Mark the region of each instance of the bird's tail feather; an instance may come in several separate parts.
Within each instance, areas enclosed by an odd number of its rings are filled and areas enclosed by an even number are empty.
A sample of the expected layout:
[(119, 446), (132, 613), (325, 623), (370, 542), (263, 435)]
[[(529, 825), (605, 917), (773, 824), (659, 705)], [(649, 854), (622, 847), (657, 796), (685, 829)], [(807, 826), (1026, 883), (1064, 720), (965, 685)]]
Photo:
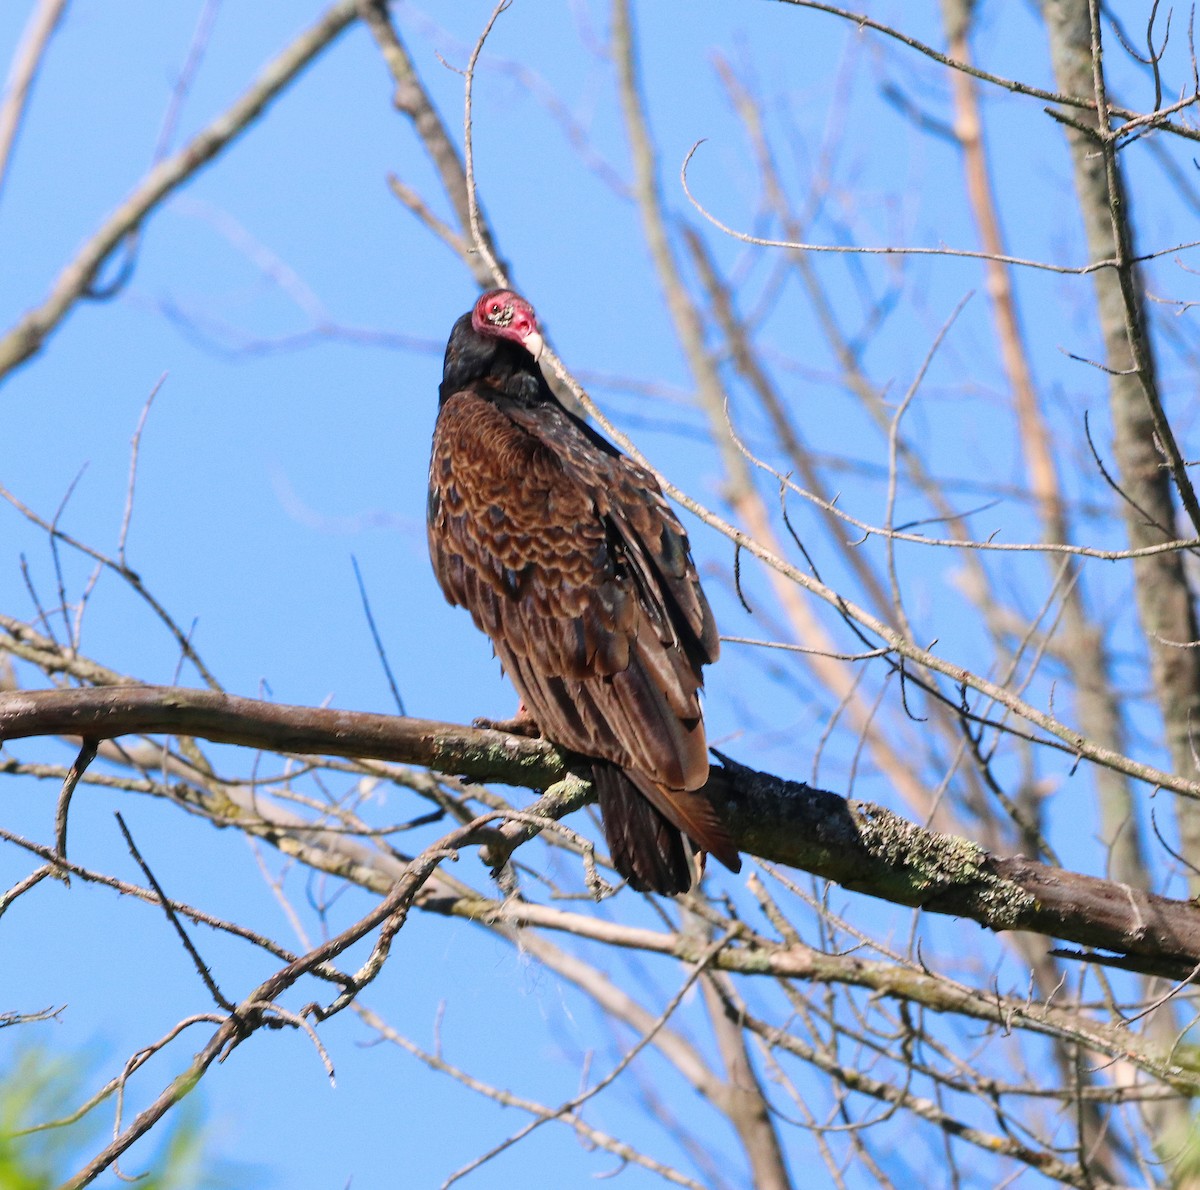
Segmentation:
[(627, 773), (628, 778), (654, 807), (679, 830), (686, 834), (698, 848), (713, 855), (732, 872), (740, 872), (741, 860), (737, 848), (702, 790), (674, 790), (655, 783), (639, 774)]
[(740, 859), (731, 839), (702, 792), (671, 791), (609, 763), (598, 762), (593, 767), (593, 778), (598, 795), (605, 833), (614, 865), (636, 891), (651, 891), (669, 895), (687, 891), (693, 883), (695, 864), (682, 838), (685, 833), (699, 849), (710, 852), (734, 872), (740, 870)]
[(645, 798), (620, 768), (609, 763), (601, 762), (593, 765), (593, 778), (599, 801), (604, 831), (614, 865), (636, 891), (650, 891), (670, 895), (686, 891), (693, 882), (693, 865), (680, 831)]

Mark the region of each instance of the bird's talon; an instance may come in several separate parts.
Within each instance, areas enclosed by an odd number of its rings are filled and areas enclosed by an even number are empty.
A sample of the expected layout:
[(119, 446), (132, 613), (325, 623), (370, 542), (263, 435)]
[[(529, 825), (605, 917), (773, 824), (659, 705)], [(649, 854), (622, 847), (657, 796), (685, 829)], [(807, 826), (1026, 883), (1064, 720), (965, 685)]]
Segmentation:
[(534, 738), (539, 738), (542, 733), (536, 722), (527, 715), (519, 714), (509, 719), (501, 720), (492, 719), (485, 717), (478, 717), (472, 720), (472, 725), (477, 728), (502, 732), (508, 734)]

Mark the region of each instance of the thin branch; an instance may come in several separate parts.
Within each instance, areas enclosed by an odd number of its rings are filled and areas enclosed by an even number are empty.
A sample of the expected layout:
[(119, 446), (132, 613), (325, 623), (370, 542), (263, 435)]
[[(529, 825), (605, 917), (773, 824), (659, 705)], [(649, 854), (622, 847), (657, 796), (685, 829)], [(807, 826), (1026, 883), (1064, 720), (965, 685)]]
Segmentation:
[(735, 926), (710, 945), (693, 966), (684, 982), (652, 1024), (609, 1072), (586, 1090), (566, 1101), (549, 1116), (539, 1116), (485, 1153), (453, 1173), (443, 1184), (443, 1189), (463, 1177), (523, 1139), (550, 1119), (575, 1112), (584, 1104), (610, 1085), (651, 1042), (668, 1021), (691, 988), (718, 954), (739, 930)]
[(464, 76), (464, 177), (468, 207), (468, 224), (473, 252), (477, 252), (487, 265), (494, 286), (507, 286), (509, 282), (506, 271), (496, 258), (480, 212), (474, 169), (473, 132), (473, 97), (476, 66), (485, 44), (499, 16), (510, 7), (512, 0), (498, 0), (472, 51)]
[[(489, 261), (497, 259), (493, 234), (486, 226), (472, 191), (464, 161), (419, 77), (414, 65), (389, 16), (387, 4), (381, 0), (359, 0), (361, 17), (377, 43), (395, 84), (393, 99), (396, 109), (409, 118), (435, 168), (459, 228), (458, 233), (429, 213), (412, 189), (397, 181), (392, 184), (393, 192), (429, 227), (461, 255), (481, 289), (500, 284)], [(471, 250), (482, 240), (486, 246), (486, 254)], [(466, 240), (474, 225), (476, 234), (472, 244)]]
[(376, 653), (384, 670), (398, 713), (402, 716), (406, 715), (405, 707), (382, 641), (375, 622), (365, 584), (356, 558), (352, 556), (351, 560), (369, 630), (376, 649)]
[(673, 1185), (683, 1186), (689, 1190), (704, 1190), (701, 1184), (640, 1152), (622, 1140), (600, 1131), (572, 1112), (564, 1113), (484, 1082), (474, 1075), (419, 1047), (384, 1021), (375, 1013), (361, 1005), (356, 1007), (357, 1014), (383, 1038), (404, 1050), (433, 1070), (443, 1073), (469, 1089), (505, 1107), (515, 1107), (539, 1118), (551, 1119), (570, 1127), (586, 1142), (614, 1155), (621, 1160), (648, 1170)]
[[(466, 843), (488, 819), (482, 819), (456, 830), (426, 850), (410, 866), (388, 896), (356, 923), (282, 968), (260, 984), (222, 1022), (196, 1057), (112, 1142), (90, 1160), (59, 1190), (81, 1190), (111, 1166), (197, 1085), (214, 1061), (224, 1056), (271, 1019), (267, 1010), (273, 1006), (280, 995), (315, 967), (331, 961), (379, 925), (404, 914), (424, 884), (455, 848)], [(309, 1005), (300, 1016), (318, 1012), (319, 1005)]]
[[(694, 208), (710, 223), (723, 233), (740, 242), (756, 246), (820, 253), (831, 253), (843, 255), (925, 256), (992, 262), (1063, 275), (1078, 276), (1089, 275), (1105, 269), (1118, 269), (1122, 262), (1116, 258), (1107, 258), (1079, 266), (1058, 265), (1048, 262), (979, 250), (958, 249), (946, 246), (870, 246), (847, 244), (832, 245), (767, 238), (740, 231), (723, 222), (697, 199), (689, 186), (687, 174), (692, 158), (705, 141), (701, 139), (694, 144), (685, 157), (680, 172), (682, 188)], [(1137, 259), (1144, 260), (1177, 253), (1200, 245), (1200, 239), (1177, 244)]]
[(97, 275), (114, 250), (162, 204), (163, 200), (238, 139), (321, 53), (357, 18), (358, 0), (338, 0), (321, 19), (266, 66), (242, 97), (181, 149), (152, 168), (88, 240), (58, 276), (45, 299), (0, 338), (0, 379), (39, 352), (70, 310), (87, 295)]
[(34, 81), (42, 63), (51, 38), (66, 10), (68, 0), (39, 0), (30, 14), (9, 70), (3, 98), (0, 102), (0, 193), (3, 189), (18, 133)]
[(96, 755), (99, 741), (96, 737), (85, 736), (76, 758), (64, 780), (56, 806), (55, 819), (55, 861), (65, 859), (67, 854), (67, 837), (69, 810), (72, 797), (80, 779)]
[(166, 379), (165, 372), (152, 388), (143, 406), (138, 422), (131, 440), (129, 469), (125, 504), (118, 539), (117, 562), (122, 571), (127, 569), (126, 548), (132, 517), (141, 440), (151, 407)]
[(158, 899), (159, 903), (183, 945), (210, 994), (217, 1005), (227, 1012), (235, 1012), (235, 1007), (221, 992), (208, 965), (204, 962), (190, 937), (180, 921), (160, 884), (138, 849), (122, 815), (118, 811), (116, 819), (131, 855), (142, 871)]
[[(1012, 79), (991, 73), (947, 55), (894, 27), (885, 24), (869, 16), (815, 0), (776, 0), (776, 2), (826, 13), (838, 17), (860, 29), (870, 29), (898, 42), (941, 65), (1016, 94), (1039, 99), (1045, 102), (1093, 112), (1097, 110), (1095, 97), (1087, 97), (1061, 92), (1052, 92)], [(1128, 120), (1147, 120), (1153, 117), (1158, 126), (1176, 135), (1195, 140), (1200, 139), (1200, 130), (1166, 121), (1158, 111), (1148, 115), (1108, 103), (1105, 110), (1112, 116)], [(1174, 110), (1194, 104), (1198, 99), (1193, 95), (1166, 110)]]

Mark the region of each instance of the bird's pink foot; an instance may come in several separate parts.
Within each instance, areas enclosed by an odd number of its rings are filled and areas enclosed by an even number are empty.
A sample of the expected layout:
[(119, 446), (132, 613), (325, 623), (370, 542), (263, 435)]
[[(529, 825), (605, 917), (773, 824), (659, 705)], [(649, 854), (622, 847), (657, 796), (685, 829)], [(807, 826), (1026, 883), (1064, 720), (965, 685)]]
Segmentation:
[(522, 701), (515, 716), (505, 720), (494, 720), (484, 717), (480, 717), (473, 720), (474, 727), (499, 731), (510, 734), (536, 738), (541, 736), (541, 730)]

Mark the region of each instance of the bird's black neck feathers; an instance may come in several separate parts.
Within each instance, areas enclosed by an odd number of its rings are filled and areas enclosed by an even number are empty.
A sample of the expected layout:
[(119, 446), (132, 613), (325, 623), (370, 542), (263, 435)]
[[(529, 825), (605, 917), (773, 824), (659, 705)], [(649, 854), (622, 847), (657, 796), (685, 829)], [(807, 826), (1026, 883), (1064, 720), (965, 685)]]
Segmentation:
[(559, 441), (580, 440), (599, 453), (614, 457), (622, 453), (610, 442), (564, 406), (552, 392), (537, 361), (523, 346), (511, 340), (482, 334), (475, 330), (469, 313), (459, 318), (452, 331), (446, 350), (443, 379), (439, 391), (439, 406), (456, 393), (468, 388), (502, 408), (520, 407), (537, 410), (537, 421), (546, 435)]
[(461, 316), (454, 326), (446, 348), (443, 377), (439, 392), (442, 403), (450, 396), (481, 381), (487, 381), (486, 388), (495, 390), (496, 394), (526, 405), (550, 403), (557, 404), (545, 381), (539, 365), (527, 349), (513, 340), (481, 334), (473, 327), (471, 313)]

